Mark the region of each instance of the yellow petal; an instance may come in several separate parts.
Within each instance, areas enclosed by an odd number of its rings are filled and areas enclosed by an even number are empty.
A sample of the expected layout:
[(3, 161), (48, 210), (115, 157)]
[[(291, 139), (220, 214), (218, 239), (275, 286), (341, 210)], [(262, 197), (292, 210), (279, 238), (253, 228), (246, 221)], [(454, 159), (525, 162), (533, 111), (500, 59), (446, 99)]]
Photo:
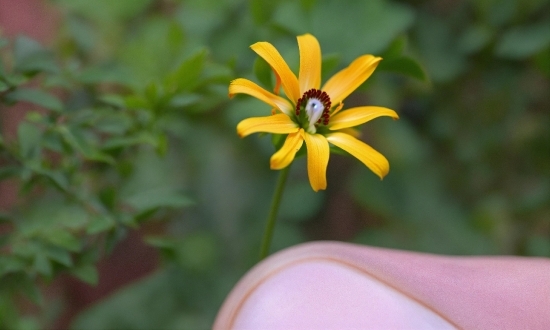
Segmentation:
[(237, 132), (240, 137), (244, 137), (251, 134), (259, 132), (271, 133), (278, 134), (285, 134), (297, 132), (299, 129), (297, 124), (290, 119), (287, 115), (283, 114), (278, 114), (264, 117), (254, 117), (246, 119), (240, 122), (237, 126)]
[(294, 133), (290, 133), (287, 137), (282, 147), (271, 157), (270, 164), (271, 169), (279, 170), (284, 168), (288, 166), (293, 160), (296, 154), (300, 149), (304, 141), (302, 135), (304, 129), (300, 129), (299, 131)]
[(300, 54), (300, 68), (299, 77), (300, 93), (301, 95), (312, 88), (319, 89), (321, 80), (321, 51), (320, 46), (316, 38), (310, 34), (306, 34), (298, 37), (297, 36)]
[(290, 100), (295, 104), (301, 96), (299, 88), (298, 80), (295, 75), (290, 69), (287, 64), (274, 46), (267, 42), (259, 42), (252, 45), (251, 48), (271, 66), (275, 73), (280, 79), (285, 93)]
[(351, 108), (340, 112), (335, 115), (330, 117), (328, 128), (332, 130), (339, 130), (343, 128), (353, 127), (364, 123), (381, 116), (388, 116), (398, 120), (399, 117), (395, 111), (387, 108), (374, 106), (366, 106), (362, 107)]
[(307, 151), (307, 160), (308, 174), (311, 186), (314, 191), (325, 190), (327, 185), (326, 178), (326, 169), (328, 164), (330, 152), (328, 143), (326, 138), (319, 134), (311, 134), (302, 132), (302, 135), (306, 143)]
[(343, 108), (344, 104), (345, 103), (341, 102), (332, 110), (331, 115), (331, 116), (335, 115), (337, 113)]
[(382, 58), (371, 55), (363, 55), (355, 60), (346, 68), (337, 73), (325, 83), (322, 89), (324, 91), (330, 96), (332, 104), (337, 104), (342, 101), (365, 81), (373, 72)]
[(293, 111), (293, 106), (285, 99), (281, 97), (271, 93), (267, 91), (258, 85), (251, 81), (243, 78), (232, 80), (229, 86), (229, 97), (233, 97), (234, 95), (239, 93), (246, 94), (250, 95), (280, 110), (284, 113), (288, 115)]
[(327, 135), (326, 139), (332, 144), (346, 151), (366, 165), (367, 167), (382, 179), (389, 171), (389, 163), (385, 157), (368, 145), (357, 139), (345, 133), (335, 132)]

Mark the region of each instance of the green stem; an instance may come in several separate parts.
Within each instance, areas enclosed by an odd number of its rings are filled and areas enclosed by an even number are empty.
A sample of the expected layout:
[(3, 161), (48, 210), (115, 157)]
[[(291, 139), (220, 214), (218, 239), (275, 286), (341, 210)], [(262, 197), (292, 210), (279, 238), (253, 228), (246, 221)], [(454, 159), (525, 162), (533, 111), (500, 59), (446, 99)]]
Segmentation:
[(276, 187), (273, 197), (271, 206), (267, 221), (265, 230), (262, 242), (260, 254), (260, 260), (262, 260), (268, 256), (272, 239), (277, 216), (280, 204), (286, 181), (289, 171), (290, 165), (279, 171), (280, 172)]

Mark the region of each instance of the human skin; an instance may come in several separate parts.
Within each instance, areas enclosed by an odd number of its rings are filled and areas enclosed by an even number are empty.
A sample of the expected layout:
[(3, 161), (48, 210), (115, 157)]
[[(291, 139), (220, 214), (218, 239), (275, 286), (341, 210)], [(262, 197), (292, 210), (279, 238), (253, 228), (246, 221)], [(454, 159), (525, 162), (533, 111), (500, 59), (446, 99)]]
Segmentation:
[(219, 311), (213, 329), (444, 329), (462, 328), (467, 329), (550, 329), (550, 259), (500, 256), (461, 257), (426, 254), (370, 247), (338, 242), (316, 242), (296, 246), (280, 252), (263, 261), (247, 273), (232, 290)]

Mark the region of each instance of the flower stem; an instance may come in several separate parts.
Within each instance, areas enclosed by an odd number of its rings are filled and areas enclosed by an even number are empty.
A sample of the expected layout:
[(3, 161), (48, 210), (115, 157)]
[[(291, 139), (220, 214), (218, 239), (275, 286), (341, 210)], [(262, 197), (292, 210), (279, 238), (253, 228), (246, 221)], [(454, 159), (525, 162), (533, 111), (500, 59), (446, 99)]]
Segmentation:
[(289, 172), (290, 165), (280, 170), (279, 176), (273, 197), (270, 210), (267, 221), (262, 242), (260, 253), (260, 261), (267, 257), (269, 253), (271, 243), (275, 225), (278, 212), (287, 177)]

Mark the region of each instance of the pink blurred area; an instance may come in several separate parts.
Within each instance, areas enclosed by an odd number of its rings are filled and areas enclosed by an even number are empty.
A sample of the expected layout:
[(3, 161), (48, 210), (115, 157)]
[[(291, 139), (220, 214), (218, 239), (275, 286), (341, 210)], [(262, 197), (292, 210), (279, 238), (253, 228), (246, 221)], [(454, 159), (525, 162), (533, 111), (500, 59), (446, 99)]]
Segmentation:
[(48, 43), (52, 38), (57, 25), (57, 21), (56, 16), (51, 8), (47, 4), (47, 2), (39, 0), (0, 0), (0, 28), (3, 36), (14, 37), (20, 34), (24, 34), (42, 42)]
[(550, 260), (541, 258), (503, 257), (451, 257), (369, 247), (337, 242), (315, 242), (289, 248), (267, 259), (248, 272), (233, 289), (220, 309), (213, 329), (455, 329), (550, 329)]

